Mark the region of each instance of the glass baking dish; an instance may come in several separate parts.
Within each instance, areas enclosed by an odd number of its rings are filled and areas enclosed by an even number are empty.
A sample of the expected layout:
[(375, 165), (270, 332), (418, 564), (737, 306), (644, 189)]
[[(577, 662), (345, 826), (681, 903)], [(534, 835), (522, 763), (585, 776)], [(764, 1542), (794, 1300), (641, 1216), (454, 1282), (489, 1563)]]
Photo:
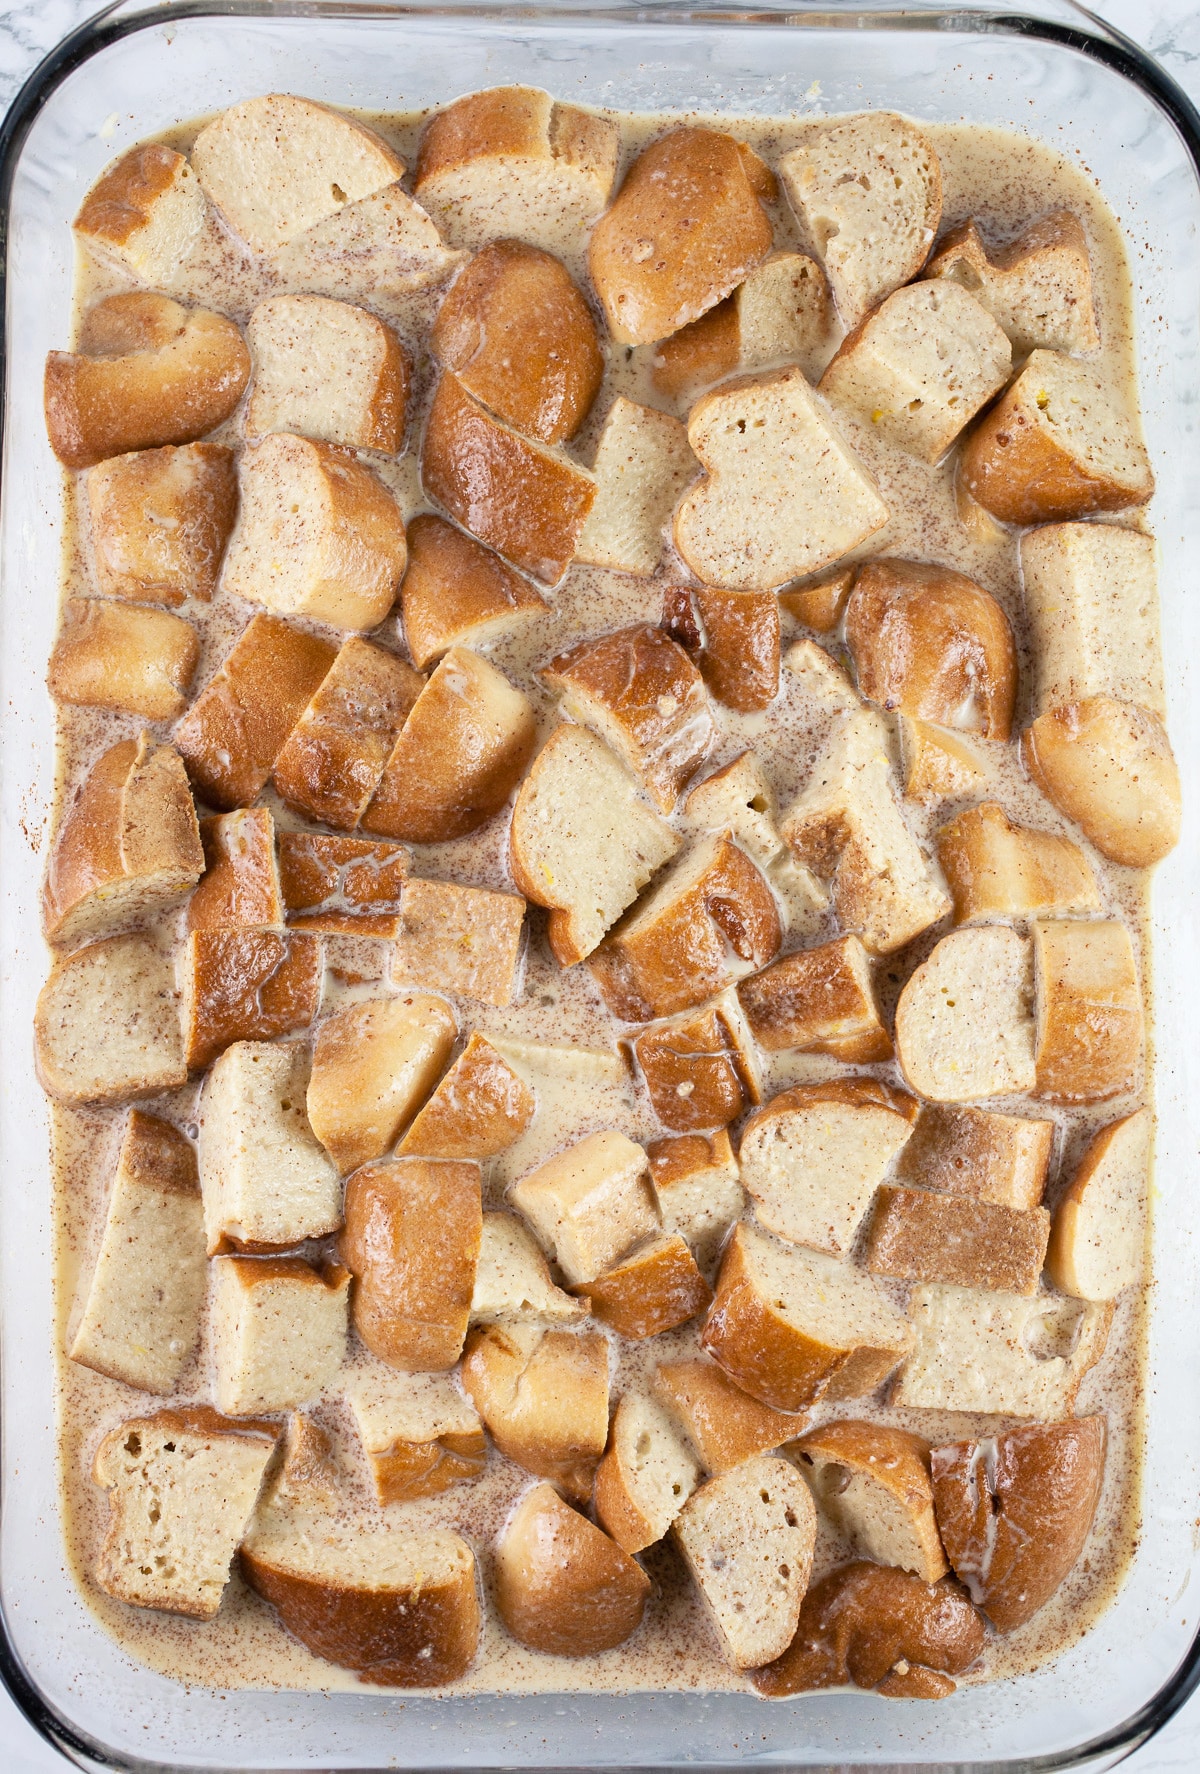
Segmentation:
[[(24, 88), (0, 132), (0, 190), (6, 222), (5, 414), (0, 512), (0, 1152), (3, 1492), (0, 1532), (1, 1675), (34, 1724), (81, 1767), (176, 1769), (934, 1767), (966, 1770), (1108, 1768), (1157, 1730), (1200, 1681), (1200, 1462), (1200, 1280), (1192, 1191), (1200, 1168), (1199, 822), (1189, 765), (1200, 762), (1200, 702), (1189, 679), (1200, 651), (1200, 600), (1187, 593), (1200, 548), (1199, 117), (1170, 79), (1139, 50), (1068, 0), (1042, 0), (1035, 13), (913, 5), (902, 11), (781, 4), (700, 12), (667, 2), (646, 9), (524, 8), (172, 0), (142, 11), (118, 4), (69, 37)], [(134, 1664), (88, 1614), (65, 1568), (57, 1516), (53, 1412), (51, 1252), (46, 1120), (32, 1065), (30, 1024), (45, 965), (35, 906), (55, 771), (51, 705), (43, 687), (60, 575), (59, 472), (45, 440), (41, 388), (44, 353), (68, 340), (73, 258), (69, 221), (105, 163), (144, 136), (255, 93), (280, 89), (362, 109), (412, 109), (506, 80), (542, 85), (559, 98), (640, 110), (815, 114), (884, 106), (936, 121), (974, 120), (1036, 134), (1078, 159), (1097, 180), (1130, 240), (1145, 424), (1159, 489), (1151, 513), (1162, 551), (1162, 603), (1171, 728), (1185, 783), (1184, 839), (1157, 876), (1154, 911), (1159, 1132), (1154, 1234), (1155, 1293), (1146, 1400), (1148, 1446), (1140, 1549), (1115, 1604), (1077, 1645), (1041, 1672), (932, 1703), (892, 1703), (864, 1693), (817, 1694), (773, 1705), (734, 1694), (427, 1698), (414, 1694), (188, 1690)]]

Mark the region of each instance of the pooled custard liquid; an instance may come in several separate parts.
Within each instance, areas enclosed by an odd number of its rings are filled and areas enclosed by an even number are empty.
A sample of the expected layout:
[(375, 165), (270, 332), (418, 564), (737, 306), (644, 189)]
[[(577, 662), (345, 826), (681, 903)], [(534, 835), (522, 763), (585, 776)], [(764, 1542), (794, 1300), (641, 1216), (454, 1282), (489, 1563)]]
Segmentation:
[[(310, 1655), (234, 1571), (218, 1616), (208, 1623), (130, 1607), (105, 1596), (92, 1577), (108, 1516), (107, 1496), (90, 1478), (97, 1443), (124, 1419), (212, 1397), (208, 1332), (169, 1400), (138, 1393), (67, 1359), (101, 1233), (126, 1110), (53, 1110), (61, 1499), (69, 1558), (88, 1605), (134, 1659), (182, 1682), (217, 1687), (357, 1688), (357, 1678)], [(460, 1027), (591, 1053), (539, 1082), (537, 1116), (516, 1145), (484, 1168), (484, 1209), (503, 1206), (506, 1186), (546, 1156), (598, 1128), (617, 1128), (641, 1142), (663, 1134), (617, 1047), (621, 1035), (584, 966), (562, 972), (548, 954), (542, 912), (530, 908), (522, 990), (508, 1010), (457, 1000)], [(1118, 1301), (1104, 1358), (1083, 1380), (1076, 1413), (1106, 1415), (1109, 1452), (1094, 1531), (1074, 1572), (1031, 1622), (1005, 1639), (993, 1635), (968, 1684), (1030, 1670), (1078, 1639), (1113, 1597), (1134, 1549), (1138, 1525), (1145, 1298), (1133, 1289)], [(1072, 209), (1087, 229), (1104, 367), (1134, 406), (1131, 294), (1122, 236), (1093, 183), (1075, 166), (1037, 141), (977, 126), (925, 126), (942, 161), (945, 227), (974, 215), (999, 240), (1053, 209)], [(640, 1629), (619, 1648), (578, 1661), (535, 1653), (513, 1641), (487, 1603), (478, 1655), (468, 1674), (445, 1692), (750, 1690), (749, 1680), (729, 1668), (699, 1595), (669, 1540), (641, 1555), (654, 1587)], [(858, 552), (933, 560), (963, 570), (999, 599), (1014, 628), (1023, 669), (1014, 729), (1027, 723), (1030, 679), (1015, 537), (981, 513), (959, 514), (951, 461), (932, 468), (887, 444), (842, 411), (836, 423), (878, 483), (892, 520)], [(543, 739), (556, 720), (535, 669), (582, 637), (661, 618), (663, 586), (687, 577), (669, 551), (650, 580), (577, 565), (548, 597), (545, 616), (481, 650), (534, 700)], [(361, 1522), (452, 1526), (473, 1546), (485, 1595), (491, 1583), (491, 1547), (531, 1476), (490, 1448), (484, 1476), (428, 1500), (380, 1508), (338, 1383), (310, 1411), (332, 1438), (345, 1473), (345, 1514)], [(713, 702), (719, 737), (701, 775), (753, 746), (784, 810), (803, 784), (829, 718), (784, 669), (778, 698), (767, 712), (743, 717)], [(1150, 1013), (1145, 877), (1102, 859), (1022, 775), (1016, 746), (979, 743), (988, 774), (968, 803), (995, 798), (1015, 820), (1062, 832), (1084, 848), (1101, 884), (1103, 912), (1129, 923)], [(443, 288), (391, 303), (364, 298), (404, 339), (415, 365), (406, 454), (398, 460), (364, 457), (394, 491), (408, 519), (422, 508), (417, 449), (434, 374), (424, 342)], [(412, 848), (412, 874), (511, 891), (505, 813), (465, 840)], [(1147, 1100), (1144, 1092), (1069, 1111), (1023, 1097), (986, 1106), (1055, 1120), (1058, 1128), (1046, 1200), (1053, 1207), (1090, 1132)], [(60, 708), (59, 817), (97, 755), (148, 724), (131, 716)], [(679, 122), (709, 122), (748, 142), (772, 165), (813, 126), (802, 121), (622, 115), (622, 172), (643, 143)], [(182, 298), (244, 319), (270, 287), (230, 240), (200, 266)], [(811, 1421), (858, 1417), (910, 1427), (935, 1443), (1004, 1429), (1009, 1418), (888, 1408), (878, 1396), (816, 1408)], [(648, 377), (652, 349), (608, 345), (605, 384), (571, 453), (586, 464), (615, 393), (668, 408)], [(701, 1319), (640, 1344), (611, 1336), (612, 1403), (663, 1363), (697, 1352)], [(221, 591), (211, 604), (183, 608), (203, 637), (193, 694), (203, 688), (254, 609)], [(92, 593), (82, 479), (70, 476), (65, 596)], [(846, 1070), (824, 1056), (763, 1054), (764, 1096)], [(876, 965), (886, 1017), (904, 982), (943, 931), (939, 929)], [(199, 1083), (140, 1106), (194, 1132)], [(327, 971), (322, 1016), (348, 997), (391, 992), (381, 944), (378, 980), (348, 987)], [(81, 254), (77, 313), (124, 285)], [(422, 117), (369, 118), (411, 167)], [(783, 949), (808, 946), (836, 933), (830, 920), (794, 912)], [(961, 805), (945, 801), (927, 813), (905, 802), (907, 821), (924, 843)], [(852, 1551), (822, 1524), (812, 1581)], [(777, 249), (800, 245), (785, 200), (772, 205)], [(587, 289), (581, 240), (563, 240), (560, 254)], [(166, 138), (185, 150), (201, 125), (197, 121)], [(395, 614), (378, 631), (386, 645), (402, 641)], [(879, 1286), (902, 1307), (908, 1285), (880, 1279)], [(281, 828), (301, 823), (267, 794)], [(164, 924), (164, 938), (180, 939), (181, 913)], [(216, 438), (239, 441), (238, 416)], [(869, 1070), (902, 1085), (895, 1065)], [(351, 1335), (348, 1362), (368, 1360)]]

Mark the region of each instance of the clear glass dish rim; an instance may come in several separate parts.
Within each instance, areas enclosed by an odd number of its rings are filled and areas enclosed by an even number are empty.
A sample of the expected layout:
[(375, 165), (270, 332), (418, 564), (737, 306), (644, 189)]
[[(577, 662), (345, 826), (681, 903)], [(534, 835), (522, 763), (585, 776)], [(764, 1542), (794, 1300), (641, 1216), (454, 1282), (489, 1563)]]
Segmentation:
[[(517, 7), (453, 0), (423, 6), (400, 0), (156, 0), (148, 7), (113, 0), (62, 39), (21, 86), (0, 123), (0, 313), (7, 313), (9, 220), (14, 175), (29, 131), (48, 98), (73, 71), (103, 49), (139, 31), (159, 27), (173, 19), (214, 17), (295, 18), (520, 18), (523, 23), (673, 24), (683, 27), (785, 25), (799, 30), (966, 31), (1022, 37), (1076, 50), (1121, 75), (1144, 92), (1173, 125), (1186, 150), (1200, 186), (1200, 111), (1160, 63), (1131, 39), (1075, 0), (1048, 0), (1058, 17), (1032, 9), (1004, 11), (982, 0), (947, 7), (938, 0), (912, 0), (900, 9), (883, 0), (841, 5), (838, 0), (766, 0), (758, 5), (694, 6), (687, 0), (651, 0), (645, 5), (606, 6), (559, 0)], [(1095, 1764), (1111, 1767), (1154, 1738), (1200, 1686), (1200, 1625), (1183, 1659), (1161, 1688), (1122, 1724), (1064, 1753), (967, 1764), (935, 1764), (973, 1774), (1051, 1774)], [(83, 1768), (114, 1767), (135, 1774), (202, 1774), (201, 1769), (125, 1756), (83, 1733), (59, 1714), (26, 1673), (0, 1606), (0, 1682), (33, 1729), (69, 1761)], [(3, 417), (7, 410), (8, 366), (5, 336), (0, 336), (0, 478), (3, 474)], [(700, 1774), (724, 1774), (745, 1763), (692, 1763)], [(663, 1774), (663, 1763), (644, 1774)], [(0, 1475), (0, 1512), (5, 1503)]]

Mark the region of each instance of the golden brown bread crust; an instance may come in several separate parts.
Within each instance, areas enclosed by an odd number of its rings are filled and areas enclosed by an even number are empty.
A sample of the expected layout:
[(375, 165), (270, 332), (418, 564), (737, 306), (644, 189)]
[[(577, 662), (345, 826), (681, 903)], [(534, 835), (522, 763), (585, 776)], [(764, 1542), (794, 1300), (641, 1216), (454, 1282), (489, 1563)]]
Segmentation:
[(537, 1330), (522, 1326), (494, 1325), (472, 1331), (467, 1341), (461, 1372), (462, 1383), (501, 1453), (537, 1476), (551, 1480), (579, 1503), (590, 1499), (596, 1467), (606, 1447), (609, 1427), (609, 1344), (598, 1331)]
[(742, 1030), (737, 1027), (727, 1005), (720, 1003), (643, 1031), (631, 1044), (658, 1119), (667, 1127), (682, 1133), (728, 1125), (747, 1108), (761, 1100), (759, 1082)]
[(447, 1432), (432, 1440), (424, 1442), (395, 1441), (390, 1448), (370, 1453), (370, 1465), (378, 1499), (384, 1505), (437, 1495), (459, 1484), (478, 1478), (484, 1470), (487, 1454), (484, 1432), (479, 1431)]
[(1032, 911), (1099, 910), (1100, 898), (1094, 873), (1079, 847), (1067, 839), (1044, 831), (1016, 825), (997, 803), (988, 802), (964, 811), (935, 835), (938, 859), (954, 902), (956, 924), (997, 915), (1024, 915)]
[(1036, 919), (1032, 925), (1038, 996), (1036, 1044), (1037, 1095), (1053, 1101), (1078, 1103), (1103, 1100), (1134, 1086), (1144, 1049), (1144, 1007), (1128, 928), (1118, 920)]
[(188, 931), (233, 928), (283, 928), (284, 912), (275, 857), (274, 819), (266, 808), (253, 808), (202, 820), (200, 827), (206, 870), (188, 904), (186, 926)]
[(823, 634), (830, 633), (838, 627), (857, 576), (857, 563), (846, 567), (837, 567), (812, 582), (779, 594), (779, 603), (786, 612), (806, 627)]
[(184, 157), (164, 143), (150, 142), (134, 148), (110, 166), (89, 191), (73, 223), (73, 228), (83, 235), (121, 245), (147, 222), (159, 197), (171, 187)]
[(289, 927), (320, 933), (343, 933), (392, 938), (398, 934), (400, 898), (408, 870), (409, 853), (403, 846), (314, 832), (279, 832), (277, 840), (280, 885)]
[(659, 342), (651, 360), (651, 378), (656, 389), (670, 400), (690, 400), (696, 394), (739, 369), (741, 352), (741, 331), (736, 299), (731, 294), (701, 316)]
[(806, 1413), (783, 1413), (744, 1393), (716, 1364), (696, 1359), (665, 1363), (656, 1370), (653, 1383), (655, 1394), (678, 1420), (707, 1470), (714, 1476), (734, 1468), (755, 1454), (768, 1452), (792, 1441), (803, 1431), (809, 1419)]
[(323, 967), (320, 938), (304, 935), (282, 935), (263, 930), (204, 929), (191, 932), (180, 961), (185, 1055), (189, 1070), (203, 1070), (227, 1047), (240, 1040), (267, 1040), (309, 1026), (319, 1006)]
[(1036, 1292), (1050, 1232), (1050, 1216), (1043, 1207), (1020, 1211), (1000, 1204), (885, 1184), (879, 1188), (866, 1245), (866, 1268), (872, 1273), (925, 1282), (936, 1282), (1030, 1295)]
[(502, 86), (468, 94), (433, 114), (422, 132), (414, 178), (414, 189), (419, 198), (421, 183), (483, 154), (489, 157), (539, 155), (546, 151), (541, 119), (545, 99), (540, 90), (514, 86)]
[(569, 1657), (593, 1656), (624, 1642), (640, 1624), (651, 1583), (634, 1559), (585, 1517), (562, 1501), (547, 1483), (528, 1492), (509, 1523), (496, 1551), (496, 1604), (502, 1620), (513, 1637), (531, 1649)]
[(86, 480), (96, 586), (105, 596), (177, 606), (190, 596), (208, 602), (215, 591), (224, 552), (237, 510), (237, 485), (233, 451), (223, 445), (194, 443), (132, 453), (100, 463), (88, 470)]
[(892, 1057), (892, 1044), (883, 1025), (868, 977), (865, 990), (861, 969), (869, 964), (858, 937), (851, 935), (781, 957), (737, 986), (738, 997), (756, 1041), (769, 1052), (797, 1049), (828, 1053), (863, 1064), (885, 1061)]
[(898, 1178), (929, 1188), (1026, 1209), (1040, 1204), (1054, 1141), (1054, 1121), (1006, 1116), (978, 1107), (923, 1103), (910, 1139), (898, 1157)]
[(774, 592), (742, 591), (701, 585), (692, 593), (703, 629), (704, 643), (699, 662), (702, 675), (713, 697), (741, 714), (766, 709), (778, 693), (780, 666), (780, 628), (779, 601)]
[(399, 983), (416, 984), (502, 1007), (511, 1003), (516, 992), (526, 905), (521, 897), (488, 889), (463, 887), (453, 882), (411, 878), (405, 885), (396, 945), (392, 959), (392, 978)]
[(199, 1194), (199, 1181), (196, 1151), (191, 1142), (171, 1123), (133, 1108), (129, 1113), (119, 1164), (129, 1178), (141, 1185), (175, 1193), (190, 1195)]
[(1157, 716), (1147, 709), (1106, 696), (1097, 696), (1045, 712), (1021, 736), (1021, 755), (1030, 776), (1055, 807), (1076, 823), (1108, 859), (1132, 868), (1152, 867), (1178, 843), (1181, 815), (1181, 792), (1178, 768), (1165, 729)]
[[(936, 1526), (930, 1477), (930, 1447), (924, 1437), (889, 1425), (853, 1420), (828, 1423), (806, 1433), (795, 1445), (794, 1452), (802, 1468), (816, 1468), (813, 1481), (821, 1505), (841, 1529), (855, 1539), (854, 1522), (839, 1510), (838, 1499), (848, 1487), (847, 1479), (864, 1479), (860, 1505), (867, 1526), (870, 1489), (877, 1487), (887, 1494), (906, 1520), (911, 1553), (920, 1563), (906, 1566), (901, 1558), (877, 1555), (877, 1561), (916, 1571), (927, 1582), (935, 1582), (949, 1571)], [(899, 1548), (893, 1534), (885, 1543), (893, 1553)]]
[(416, 1117), (397, 1148), (399, 1155), (417, 1154), (435, 1158), (484, 1160), (508, 1149), (532, 1120), (537, 1103), (533, 1092), (483, 1036), (473, 1031), (465, 1048)]
[(166, 611), (104, 599), (68, 598), (64, 604), (61, 625), (47, 669), (47, 685), (56, 701), (136, 714), (155, 721), (171, 720), (183, 711), (200, 652), (199, 635), (189, 622)]
[(433, 513), (421, 513), (410, 522), (407, 533), (407, 566), (400, 593), (404, 632), (414, 664), (423, 671), (454, 644), (489, 634), (509, 621), (515, 624), (547, 608), (544, 601), (528, 581), (477, 540)]
[(711, 1303), (712, 1295), (684, 1239), (677, 1234), (653, 1237), (600, 1277), (570, 1290), (589, 1298), (593, 1317), (625, 1337), (639, 1341), (686, 1323)]

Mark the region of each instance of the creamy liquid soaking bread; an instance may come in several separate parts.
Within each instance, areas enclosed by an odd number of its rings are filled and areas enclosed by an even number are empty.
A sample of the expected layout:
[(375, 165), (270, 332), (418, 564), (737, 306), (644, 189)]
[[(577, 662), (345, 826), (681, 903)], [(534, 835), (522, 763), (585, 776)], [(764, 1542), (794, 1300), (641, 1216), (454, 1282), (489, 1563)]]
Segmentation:
[(77, 337), (47, 363), (47, 416), (70, 515), (62, 626), (48, 673), (59, 714), (61, 790), (42, 909), (53, 958), (35, 1036), (54, 1115), (62, 1497), (70, 1557), (88, 1604), (134, 1657), (188, 1683), (489, 1691), (743, 1689), (774, 1697), (840, 1684), (923, 1698), (1037, 1666), (1084, 1632), (1120, 1584), (1137, 1532), (1152, 1094), (1146, 883), (1177, 834), (1179, 786), (1163, 720), (1149, 465), (1139, 431), (1125, 247), (1084, 173), (1031, 139), (876, 114), (805, 121), (605, 114), (509, 87), (426, 114), (357, 119), (291, 96), (252, 100), (125, 155), (80, 210)]

